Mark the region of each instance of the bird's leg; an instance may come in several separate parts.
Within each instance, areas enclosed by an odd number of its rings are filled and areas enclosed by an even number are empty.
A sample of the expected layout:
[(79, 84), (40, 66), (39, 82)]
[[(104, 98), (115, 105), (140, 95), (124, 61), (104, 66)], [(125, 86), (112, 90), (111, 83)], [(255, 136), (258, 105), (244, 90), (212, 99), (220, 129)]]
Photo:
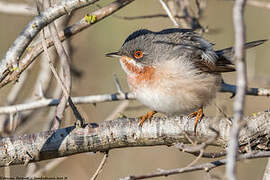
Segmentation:
[(139, 126), (142, 127), (145, 120), (147, 119), (151, 119), (153, 116), (153, 115), (157, 113), (156, 111), (151, 111), (147, 113), (139, 118), (140, 119)]
[(201, 107), (201, 108), (194, 112), (188, 115), (189, 118), (192, 118), (196, 116), (196, 118), (194, 126), (194, 131), (196, 135), (196, 132), (197, 126), (199, 122), (202, 118), (204, 116), (203, 111), (203, 107)]

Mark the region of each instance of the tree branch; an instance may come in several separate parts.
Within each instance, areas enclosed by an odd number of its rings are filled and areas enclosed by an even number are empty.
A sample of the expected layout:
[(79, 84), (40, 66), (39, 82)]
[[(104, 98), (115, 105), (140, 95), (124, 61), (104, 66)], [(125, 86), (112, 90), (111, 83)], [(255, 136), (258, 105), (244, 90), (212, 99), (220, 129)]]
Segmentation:
[(226, 175), (229, 180), (237, 180), (236, 169), (236, 165), (238, 146), (238, 142), (239, 132), (241, 128), (241, 124), (244, 112), (245, 104), (245, 94), (247, 86), (246, 64), (245, 59), (245, 47), (244, 47), (246, 35), (245, 32), (244, 15), (244, 11), (246, 0), (236, 0), (234, 5), (233, 12), (233, 18), (235, 33), (235, 48), (234, 46), (235, 52), (234, 59), (236, 67), (237, 73), (237, 88), (236, 97), (234, 101), (234, 116), (232, 122), (232, 126), (230, 140), (228, 144), (227, 154)]
[[(221, 159), (223, 160), (219, 160), (201, 164), (200, 165), (196, 165), (189, 167), (180, 168), (168, 170), (160, 170), (157, 172), (147, 174), (143, 175), (138, 175), (122, 178), (119, 180), (134, 180), (151, 178), (155, 177), (166, 176), (177, 174), (180, 174), (190, 172), (198, 171), (202, 170), (208, 172), (213, 169), (217, 167), (225, 165), (227, 161), (225, 160), (227, 159)], [(239, 155), (239, 156), (237, 159), (237, 161), (242, 160), (260, 158), (270, 157), (270, 152), (266, 151), (261, 151), (263, 152), (252, 152), (244, 154)]]
[[(19, 47), (12, 46), (0, 64), (0, 88), (13, 81), (17, 80), (19, 76), (43, 51), (42, 43), (39, 41), (30, 46), (27, 49), (28, 51), (24, 57), (18, 63), (18, 68), (11, 67), (10, 62), (15, 59), (12, 59), (14, 52), (13, 54), (9, 53), (11, 50), (13, 53), (13, 49), (18, 49)], [(107, 17), (134, 1), (135, 0), (118, 0), (92, 13), (91, 16), (86, 16), (74, 24), (70, 26), (59, 32), (59, 36), (61, 41), (63, 41), (80, 32), (88, 27), (89, 27), (103, 19)], [(53, 46), (52, 38), (47, 41), (47, 46), (49, 47)], [(25, 41), (20, 35), (14, 43), (14, 45), (18, 41)], [(93, 21), (86, 21), (90, 17), (95, 17)], [(31, 21), (27, 27), (29, 30), (31, 24)], [(24, 47), (24, 49), (20, 48), (22, 52), (30, 42)], [(39, 18), (38, 15), (33, 21)], [(42, 23), (43, 27), (48, 24), (43, 25)], [(18, 59), (16, 57), (16, 62)], [(91, 2), (93, 1), (89, 1), (89, 3)], [(28, 32), (22, 31), (26, 33)], [(76, 0), (71, 0), (74, 1)], [(83, 5), (83, 1), (82, 2)]]
[[(76, 128), (73, 126), (61, 129), (26, 135), (4, 138), (0, 140), (0, 166), (6, 166), (18, 164), (23, 164), (26, 162), (34, 162), (86, 152), (96, 152), (98, 151), (105, 152), (111, 149), (118, 148), (142, 146), (150, 146), (165, 145), (170, 146), (176, 143), (189, 143), (186, 134), (194, 141), (198, 143), (205, 142), (211, 137), (217, 135), (210, 129), (213, 128), (219, 132), (219, 136), (210, 144), (217, 146), (226, 147), (230, 134), (230, 126), (226, 118), (218, 120), (216, 118), (204, 117), (198, 126), (196, 136), (193, 131), (195, 118), (191, 119), (184, 117), (170, 117), (168, 118), (154, 118), (150, 121), (147, 121), (141, 129), (138, 125), (140, 119), (122, 118), (111, 121), (106, 121), (99, 124), (91, 123), (86, 125), (85, 128)], [(270, 128), (270, 112), (266, 111), (247, 117), (244, 120), (247, 124), (240, 132), (239, 138), (240, 152), (245, 152), (248, 150), (262, 150), (270, 150), (269, 140)]]
[[(72, 99), (73, 103), (78, 104), (89, 104), (93, 103), (106, 102), (124, 100), (128, 100), (135, 99), (135, 95), (132, 93), (118, 94), (120, 93), (113, 93), (113, 94), (93, 95), (88, 96), (72, 97)], [(23, 111), (40, 108), (42, 107), (55, 106), (59, 104), (60, 100), (61, 99), (50, 99), (42, 98), (42, 99), (27, 103), (8, 106), (0, 107), (0, 114), (5, 114)]]
[[(136, 99), (135, 94), (131, 93), (113, 93), (113, 94), (91, 95), (88, 96), (72, 97), (72, 100), (74, 104), (87, 104), (105, 102), (124, 100), (132, 100)], [(42, 98), (42, 99), (31, 102), (20, 104), (0, 107), (0, 114), (5, 114), (14, 113), (18, 112), (23, 111), (45, 107), (58, 105), (60, 100), (58, 99)], [(258, 88), (248, 88), (246, 92), (246, 95), (259, 96), (270, 96), (270, 89)], [(225, 93), (232, 93), (233, 97), (236, 93), (236, 86), (234, 85), (228, 84), (223, 82), (221, 86), (220, 92)]]
[(0, 81), (1, 81), (12, 71), (16, 70), (18, 67), (18, 61), (28, 45), (43, 27), (52, 22), (56, 19), (64, 15), (64, 14), (68, 14), (72, 11), (86, 6), (94, 3), (99, 0), (65, 0), (61, 1), (53, 7), (49, 8), (48, 9), (37, 16), (31, 21), (28, 24), (25, 28), (16, 39), (10, 47), (3, 59), (0, 62)]
[(14, 3), (4, 2), (0, 1), (0, 12), (2, 13), (20, 15), (37, 15), (37, 11), (32, 7), (26, 4), (20, 3)]

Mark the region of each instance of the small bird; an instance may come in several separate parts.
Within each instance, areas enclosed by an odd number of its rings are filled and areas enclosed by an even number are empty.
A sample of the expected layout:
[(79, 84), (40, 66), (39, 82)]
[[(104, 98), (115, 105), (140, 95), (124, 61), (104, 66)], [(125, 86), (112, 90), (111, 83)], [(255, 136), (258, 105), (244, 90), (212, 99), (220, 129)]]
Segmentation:
[[(143, 104), (153, 110), (141, 117), (139, 125), (142, 126), (145, 120), (152, 117), (157, 111), (169, 115), (185, 115), (189, 114), (189, 117), (196, 117), (194, 128), (195, 134), (197, 125), (203, 116), (203, 107), (209, 104), (216, 94), (222, 81), (221, 73), (235, 71), (233, 63), (233, 58), (234, 52), (232, 47), (215, 51), (212, 44), (197, 34), (193, 30), (187, 29), (172, 28), (170, 29), (165, 29), (159, 32), (155, 32), (145, 29), (138, 30), (129, 35), (122, 46), (119, 51), (106, 54), (107, 57), (115, 57), (120, 58), (120, 63), (127, 76), (127, 80), (131, 91), (135, 93), (137, 99)], [(252, 47), (262, 44), (265, 40), (259, 40), (244, 44), (246, 49)]]

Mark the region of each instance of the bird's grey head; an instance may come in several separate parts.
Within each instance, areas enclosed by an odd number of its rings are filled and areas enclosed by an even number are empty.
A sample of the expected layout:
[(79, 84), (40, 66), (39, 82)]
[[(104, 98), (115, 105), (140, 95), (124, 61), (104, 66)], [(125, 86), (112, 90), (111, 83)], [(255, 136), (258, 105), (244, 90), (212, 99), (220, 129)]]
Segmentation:
[(155, 47), (153, 43), (155, 36), (154, 32), (144, 29), (136, 31), (129, 35), (123, 44), (119, 52), (120, 55), (129, 57), (133, 59), (138, 63), (139, 63), (143, 65), (147, 65), (152, 64), (155, 58), (154, 54), (155, 56), (154, 50), (155, 52)]
[(118, 52), (112, 53), (106, 55), (112, 57), (119, 56), (125, 56), (133, 59), (137, 63), (142, 65), (154, 65), (159, 62), (165, 60), (171, 59), (175, 57), (179, 56), (185, 51), (178, 51), (181, 46), (185, 47), (185, 45), (181, 38), (183, 34), (187, 32), (191, 32), (191, 30), (185, 29), (171, 28), (173, 29), (166, 29), (159, 32), (153, 32), (149, 30), (144, 29), (136, 31), (129, 35)]
[[(216, 60), (216, 54), (212, 48), (212, 44), (205, 40), (201, 37), (189, 29), (183, 29), (174, 28), (170, 29), (166, 29), (159, 32), (154, 32), (144, 29), (136, 31), (129, 35), (118, 52), (106, 54), (110, 57), (121, 57), (120, 60), (122, 66), (125, 71), (132, 74), (131, 70), (132, 72), (136, 68), (141, 70), (145, 67), (150, 66), (157, 66), (163, 63), (172, 60), (177, 60), (177, 62), (182, 62), (189, 63), (195, 60), (203, 59), (207, 61), (211, 62)], [(133, 69), (131, 68), (133, 65)]]

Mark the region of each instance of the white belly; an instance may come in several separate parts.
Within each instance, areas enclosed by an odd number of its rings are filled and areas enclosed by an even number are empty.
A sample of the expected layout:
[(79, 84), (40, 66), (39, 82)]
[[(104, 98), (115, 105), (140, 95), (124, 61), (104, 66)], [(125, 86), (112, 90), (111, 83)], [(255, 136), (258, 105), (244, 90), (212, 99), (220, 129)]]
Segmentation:
[(173, 63), (168, 62), (167, 65), (163, 65), (162, 68), (157, 67), (155, 74), (152, 80), (143, 82), (139, 84), (133, 85), (129, 84), (132, 86), (138, 100), (143, 104), (147, 106), (153, 110), (167, 114), (173, 114), (182, 115), (187, 114), (193, 112), (206, 105), (210, 103), (213, 98), (215, 97), (217, 89), (217, 79), (219, 79), (219, 75), (210, 74), (204, 73), (198, 73), (197, 69), (195, 69), (191, 66), (189, 62), (179, 61), (177, 66)]
[[(191, 113), (206, 105), (215, 97), (216, 91), (216, 87), (212, 87), (211, 86), (210, 91), (206, 92), (206, 91), (200, 93), (199, 94), (195, 92), (186, 92), (180, 89), (177, 90), (176, 93), (165, 92), (165, 93), (157, 89), (148, 88), (144, 87), (146, 88), (141, 88), (135, 92), (136, 94), (137, 99), (143, 104), (149, 107), (150, 109), (167, 114), (178, 115), (182, 115)], [(202, 97), (201, 93), (205, 94)]]

